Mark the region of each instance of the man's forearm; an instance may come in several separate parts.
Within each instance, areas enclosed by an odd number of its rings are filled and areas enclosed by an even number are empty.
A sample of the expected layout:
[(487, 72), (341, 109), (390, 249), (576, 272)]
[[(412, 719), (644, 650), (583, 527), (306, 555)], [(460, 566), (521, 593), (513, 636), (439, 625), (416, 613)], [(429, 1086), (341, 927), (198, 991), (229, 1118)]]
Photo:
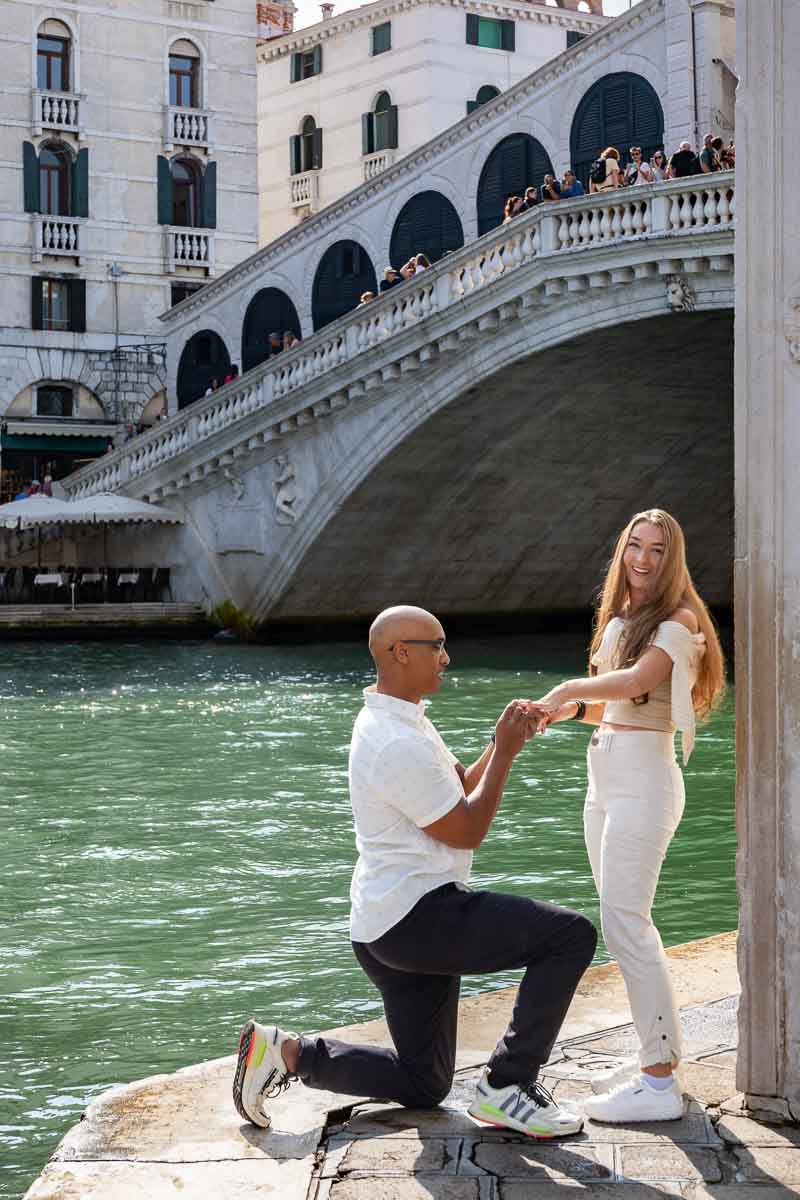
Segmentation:
[(491, 742), (478, 759), (470, 766), (465, 769), (462, 780), (466, 796), (470, 796), (482, 779), (491, 757), (494, 746)]
[(490, 746), (478, 764), (488, 755), (488, 759), (480, 780), (466, 802), (469, 814), (472, 836), (471, 841), (473, 846), (477, 847), (486, 835), (499, 806), (505, 784), (508, 778), (513, 760), (512, 756), (499, 752), (495, 746)]

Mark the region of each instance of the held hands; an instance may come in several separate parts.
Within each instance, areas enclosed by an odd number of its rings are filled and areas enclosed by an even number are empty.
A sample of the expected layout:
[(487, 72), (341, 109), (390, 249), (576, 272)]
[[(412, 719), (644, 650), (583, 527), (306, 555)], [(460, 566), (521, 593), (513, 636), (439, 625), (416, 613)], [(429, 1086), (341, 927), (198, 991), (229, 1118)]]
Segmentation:
[(516, 756), (528, 740), (538, 732), (543, 732), (549, 722), (546, 712), (535, 703), (525, 699), (515, 699), (507, 705), (497, 723), (495, 730), (495, 743), (497, 751), (512, 758)]

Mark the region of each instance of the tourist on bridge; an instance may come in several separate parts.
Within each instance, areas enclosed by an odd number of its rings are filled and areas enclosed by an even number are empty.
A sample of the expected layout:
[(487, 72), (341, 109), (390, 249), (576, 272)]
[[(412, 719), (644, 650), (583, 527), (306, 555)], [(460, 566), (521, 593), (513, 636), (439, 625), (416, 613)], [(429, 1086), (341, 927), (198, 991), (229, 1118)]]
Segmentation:
[(585, 190), (582, 183), (577, 178), (575, 174), (571, 169), (567, 169), (564, 173), (563, 180), (561, 187), (561, 198), (565, 199), (579, 197), (585, 195)]
[(601, 154), (598, 160), (593, 163), (590, 172), (590, 192), (594, 193), (619, 188), (621, 181), (620, 155), (617, 147), (609, 146)]
[(350, 793), (359, 855), (351, 885), (351, 941), (358, 962), (381, 994), (394, 1049), (346, 1043), (322, 1036), (296, 1036), (249, 1019), (241, 1032), (233, 1098), (241, 1117), (267, 1129), (271, 1118), (263, 1105), (297, 1076), (309, 1087), (397, 1102), (408, 1107), (433, 1107), (449, 1093), (454, 1073), (460, 976), (525, 968), (510, 1025), (490, 1057), (468, 1111), (480, 1120), (539, 1138), (579, 1132), (583, 1118), (557, 1103), (537, 1081), (539, 1069), (547, 1062), (576, 987), (595, 952), (596, 930), (583, 915), (547, 903), (468, 887), (472, 853), (488, 834), (514, 760), (546, 714), (526, 701), (511, 700), (501, 715), (487, 747), (476, 761), (465, 769), (448, 749), (426, 714), (422, 697), (439, 692), (449, 661), (442, 624), (430, 613), (415, 607), (396, 607), (380, 613), (370, 629), (369, 648), (377, 669), (377, 682), (364, 691), (364, 705), (355, 722), (349, 760)]
[(693, 176), (702, 173), (700, 162), (688, 141), (684, 141), (679, 144), (679, 149), (671, 156), (668, 166), (668, 178), (680, 178)]
[(680, 1020), (661, 938), (651, 919), (651, 909), (663, 860), (684, 811), (684, 783), (674, 750), (674, 732), (681, 732), (684, 763), (688, 762), (694, 743), (696, 718), (708, 715), (725, 688), (723, 658), (714, 623), (688, 572), (683, 532), (676, 520), (661, 509), (636, 513), (618, 538), (600, 600), (590, 658), (590, 678), (565, 681), (536, 703), (549, 711), (551, 721), (577, 718), (599, 726), (591, 738), (588, 756), (589, 783), (584, 814), (586, 846), (599, 897), (604, 940), (623, 974), (640, 1047), (638, 1060), (592, 1080), (597, 1095), (584, 1102), (584, 1112), (594, 1120), (616, 1123), (677, 1119), (683, 1115), (683, 1098), (675, 1070), (681, 1058)]

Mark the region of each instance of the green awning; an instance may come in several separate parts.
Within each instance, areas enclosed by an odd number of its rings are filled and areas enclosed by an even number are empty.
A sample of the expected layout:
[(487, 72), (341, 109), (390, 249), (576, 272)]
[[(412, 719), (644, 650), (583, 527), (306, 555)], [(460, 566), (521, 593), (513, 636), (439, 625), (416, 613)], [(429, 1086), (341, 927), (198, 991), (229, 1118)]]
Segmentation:
[(17, 450), (30, 453), (65, 452), (75, 454), (99, 454), (106, 451), (110, 438), (106, 437), (78, 437), (58, 435), (38, 436), (11, 435), (7, 434), (2, 437), (2, 452)]

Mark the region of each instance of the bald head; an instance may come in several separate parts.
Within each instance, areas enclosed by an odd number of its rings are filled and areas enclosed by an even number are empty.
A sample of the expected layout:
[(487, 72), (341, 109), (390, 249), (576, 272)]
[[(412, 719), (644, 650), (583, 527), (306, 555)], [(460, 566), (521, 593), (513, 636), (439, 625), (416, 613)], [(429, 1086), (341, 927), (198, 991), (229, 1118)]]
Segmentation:
[(380, 667), (382, 658), (396, 642), (412, 638), (435, 638), (442, 637), (441, 626), (437, 619), (428, 611), (415, 606), (395, 606), (384, 610), (373, 621), (369, 634), (369, 650), (376, 664)]

